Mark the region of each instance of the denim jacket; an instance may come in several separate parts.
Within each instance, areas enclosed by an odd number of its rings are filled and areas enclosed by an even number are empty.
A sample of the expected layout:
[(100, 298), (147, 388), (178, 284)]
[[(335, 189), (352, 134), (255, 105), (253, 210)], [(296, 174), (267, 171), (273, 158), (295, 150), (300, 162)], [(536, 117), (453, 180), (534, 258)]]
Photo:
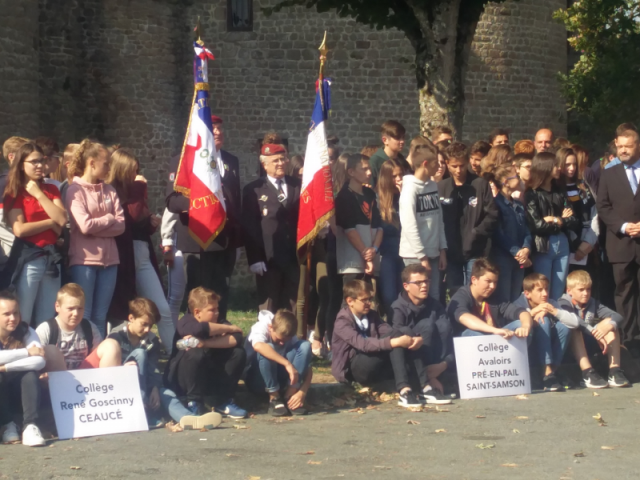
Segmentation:
[(515, 256), (521, 248), (531, 248), (532, 238), (526, 222), (526, 216), (524, 207), (520, 202), (512, 200), (509, 204), (503, 195), (499, 193), (494, 199), (499, 211), (499, 220), (493, 234), (493, 248), (511, 256)]

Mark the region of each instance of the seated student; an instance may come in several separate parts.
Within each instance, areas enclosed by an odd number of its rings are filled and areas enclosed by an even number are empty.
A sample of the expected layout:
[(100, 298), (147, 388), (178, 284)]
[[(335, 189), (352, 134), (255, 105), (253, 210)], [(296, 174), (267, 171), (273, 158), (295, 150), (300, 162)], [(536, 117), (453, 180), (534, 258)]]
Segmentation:
[(141, 393), (147, 410), (147, 418), (150, 426), (158, 426), (162, 423), (159, 418), (162, 406), (173, 419), (184, 429), (214, 428), (220, 424), (222, 420), (221, 414), (214, 412), (209, 412), (199, 416), (194, 416), (180, 401), (174, 392), (163, 387), (162, 377), (158, 367), (158, 360), (160, 348), (159, 338), (151, 331), (153, 325), (157, 324), (161, 317), (158, 307), (151, 300), (144, 298), (135, 298), (129, 302), (129, 310), (128, 321), (115, 328), (108, 337), (117, 341), (120, 346), (122, 354), (122, 364), (128, 365), (133, 364), (138, 367)]
[(474, 262), (471, 272), (471, 285), (461, 287), (452, 297), (447, 310), (450, 320), (458, 324), (463, 328), (457, 327), (462, 336), (473, 336), (494, 334), (510, 340), (513, 336), (527, 338), (532, 334), (533, 320), (530, 314), (523, 307), (519, 307), (511, 303), (504, 303), (496, 305), (490, 305), (487, 300), (495, 290), (497, 285), (499, 272), (496, 266), (485, 258), (479, 258)]
[[(580, 322), (580, 326), (575, 332), (571, 339), (572, 350), (582, 372), (583, 378), (582, 385), (588, 388), (627, 387), (630, 383), (620, 368), (620, 336), (618, 330), (623, 320), (621, 315), (605, 306), (591, 296), (592, 279), (586, 271), (578, 270), (569, 274), (567, 278), (567, 292), (557, 301), (561, 308), (578, 315)], [(608, 356), (609, 362), (608, 382), (601, 377), (593, 368), (589, 360), (588, 352), (596, 352), (598, 347)]]
[(83, 290), (78, 284), (68, 283), (58, 290), (55, 305), (57, 316), (44, 322), (37, 327), (36, 332), (44, 348), (46, 363), (45, 372), (82, 369), (112, 367), (121, 365), (120, 348), (117, 342), (111, 339), (103, 340), (96, 326), (91, 322), (83, 317), (84, 313), (85, 297)]
[(404, 290), (393, 304), (392, 326), (395, 330), (412, 337), (421, 336), (427, 354), (426, 367), (429, 382), (422, 394), (428, 403), (446, 404), (451, 403), (451, 399), (445, 398), (443, 394), (443, 386), (437, 379), (454, 361), (452, 350), (452, 328), (443, 306), (436, 300), (429, 295), (430, 283), (428, 270), (422, 264), (410, 264), (402, 271), (402, 279)]
[[(190, 291), (188, 298), (188, 305), (190, 313), (186, 313), (178, 322), (172, 355), (165, 370), (165, 385), (176, 393), (187, 397), (188, 407), (195, 415), (205, 412), (204, 403), (206, 398), (212, 401), (216, 412), (231, 418), (245, 418), (248, 412), (233, 403), (235, 392), (245, 366), (246, 355), (242, 345), (242, 330), (225, 319), (219, 319), (219, 296), (212, 290), (202, 287), (197, 287)], [(177, 340), (192, 337), (198, 339), (197, 347), (184, 350)]]
[(572, 330), (578, 326), (579, 320), (576, 314), (561, 309), (556, 301), (549, 298), (549, 280), (543, 274), (533, 273), (524, 278), (522, 287), (524, 291), (514, 304), (520, 307), (526, 308), (537, 323), (534, 326), (533, 342), (536, 346), (536, 350), (539, 364), (544, 366), (544, 372), (543, 383), (545, 391), (564, 391), (564, 387), (556, 372), (557, 368), (561, 363), (567, 348)]
[[(427, 400), (422, 394), (430, 389), (425, 361), (426, 355), (422, 337), (416, 333), (412, 336), (401, 333), (382, 321), (377, 313), (370, 308), (373, 297), (373, 288), (362, 280), (353, 280), (346, 284), (343, 290), (347, 306), (340, 311), (335, 321), (332, 343), (332, 373), (339, 382), (353, 381), (365, 385), (390, 378), (392, 369), (397, 389), (400, 395), (398, 405), (405, 407), (418, 407)], [(410, 373), (415, 374), (420, 382), (419, 394), (414, 393), (409, 378)]]
[(39, 417), (38, 410), (40, 395), (40, 386), (37, 372), (45, 367), (44, 352), (35, 331), (29, 327), (27, 323), (21, 321), (19, 306), (16, 295), (8, 291), (1, 291), (0, 296), (0, 424), (5, 426), (4, 432), (2, 436), (2, 443), (12, 443), (20, 441), (17, 425), (12, 421), (12, 413), (21, 413), (23, 427), (22, 436), (22, 444), (29, 446), (42, 446), (46, 443), (37, 425)]
[[(310, 343), (305, 340), (300, 340), (296, 337), (297, 327), (297, 318), (292, 312), (282, 309), (274, 314), (265, 310), (259, 312), (258, 321), (253, 325), (245, 343), (247, 354), (247, 370), (246, 383), (248, 388), (256, 393), (267, 391), (269, 398), (269, 414), (278, 417), (290, 414), (297, 415), (307, 415), (304, 403), (312, 378), (311, 360), (312, 356)], [(282, 391), (284, 391), (284, 402), (282, 398)]]

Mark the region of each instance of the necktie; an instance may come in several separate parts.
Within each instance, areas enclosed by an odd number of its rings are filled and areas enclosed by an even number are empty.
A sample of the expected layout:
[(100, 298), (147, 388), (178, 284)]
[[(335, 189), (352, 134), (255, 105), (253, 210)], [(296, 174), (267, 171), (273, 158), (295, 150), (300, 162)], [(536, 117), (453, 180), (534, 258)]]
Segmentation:
[(279, 202), (284, 203), (286, 199), (286, 196), (282, 187), (283, 181), (282, 179), (277, 179), (276, 182), (278, 190), (278, 198)]
[(638, 188), (638, 183), (636, 175), (634, 166), (626, 166), (627, 177), (628, 177), (630, 185), (634, 195), (634, 197), (636, 193)]

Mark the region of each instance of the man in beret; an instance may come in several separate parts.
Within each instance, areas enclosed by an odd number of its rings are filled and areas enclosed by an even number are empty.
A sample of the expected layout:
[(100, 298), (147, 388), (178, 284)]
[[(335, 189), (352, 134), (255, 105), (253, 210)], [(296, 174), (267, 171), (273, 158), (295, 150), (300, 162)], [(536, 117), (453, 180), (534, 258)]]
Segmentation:
[(255, 274), (260, 306), (260, 310), (268, 310), (274, 313), (282, 307), (295, 312), (299, 277), (299, 266), (296, 253), (296, 239), (301, 183), (298, 179), (285, 175), (287, 152), (283, 145), (273, 144), (263, 144), (261, 151), (260, 162), (267, 174), (245, 186), (243, 192), (242, 222), (246, 253), (251, 272)]
[(229, 283), (239, 251), (243, 244), (242, 231), (239, 220), (241, 209), (241, 197), (239, 163), (238, 158), (222, 149), (224, 141), (223, 121), (220, 117), (211, 116), (215, 145), (221, 156), (217, 164), (221, 176), (227, 216), (226, 226), (205, 252), (191, 237), (188, 231), (190, 200), (172, 189), (179, 161), (179, 155), (173, 159), (166, 191), (166, 207), (172, 213), (179, 215), (179, 220), (174, 224), (178, 243), (174, 246), (163, 244), (163, 252), (166, 263), (170, 264), (176, 251), (181, 251), (183, 255), (186, 280), (186, 293), (200, 285), (213, 290), (222, 296), (219, 304), (220, 318), (225, 319), (228, 302)]

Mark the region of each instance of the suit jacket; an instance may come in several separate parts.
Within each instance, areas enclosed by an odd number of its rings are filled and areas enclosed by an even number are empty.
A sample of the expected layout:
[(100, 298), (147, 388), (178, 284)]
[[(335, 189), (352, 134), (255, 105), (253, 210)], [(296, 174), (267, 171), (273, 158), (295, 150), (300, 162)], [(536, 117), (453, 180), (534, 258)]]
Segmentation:
[[(225, 171), (222, 181), (222, 186), (227, 215), (227, 222), (223, 230), (206, 251), (218, 251), (226, 249), (234, 249), (242, 246), (242, 232), (239, 220), (241, 208), (241, 198), (239, 168), (239, 162), (238, 158), (221, 149), (221, 156)], [(203, 250), (190, 236), (188, 230), (189, 217), (188, 212), (190, 203), (189, 199), (173, 189), (176, 174), (179, 160), (179, 155), (172, 159), (169, 179), (166, 189), (166, 207), (170, 212), (179, 214), (181, 222), (176, 222), (177, 240), (177, 249), (185, 253), (199, 253)]]
[(609, 261), (613, 263), (628, 263), (640, 258), (640, 239), (624, 235), (619, 231), (623, 224), (628, 222), (635, 223), (640, 222), (640, 187), (634, 196), (623, 164), (619, 164), (610, 168), (602, 170), (598, 191), (597, 206), (599, 217), (607, 227), (606, 245)]
[(242, 222), (245, 247), (249, 265), (262, 262), (280, 267), (285, 267), (297, 262), (296, 247), (297, 226), (301, 183), (298, 179), (288, 176), (284, 177), (287, 187), (287, 200), (282, 204), (278, 199), (278, 191), (266, 176), (257, 179), (244, 187), (242, 205)]

